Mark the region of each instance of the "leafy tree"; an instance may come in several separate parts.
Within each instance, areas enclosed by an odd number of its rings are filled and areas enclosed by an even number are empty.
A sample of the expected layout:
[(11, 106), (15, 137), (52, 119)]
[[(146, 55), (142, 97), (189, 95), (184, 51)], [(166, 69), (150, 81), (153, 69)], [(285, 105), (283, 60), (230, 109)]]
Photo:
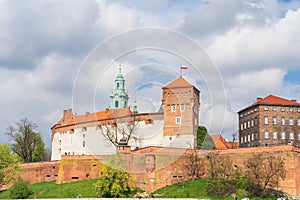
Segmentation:
[(29, 197), (29, 196), (33, 194), (33, 192), (29, 187), (27, 183), (22, 180), (18, 180), (20, 181), (15, 182), (11, 188), (9, 190), (9, 195), (11, 199), (25, 199)]
[(18, 161), (16, 156), (12, 154), (11, 155), (11, 150), (8, 144), (0, 144), (0, 187), (4, 185), (9, 183), (18, 177), (19, 174), (18, 173), (20, 169), (18, 165)]
[(27, 118), (23, 118), (25, 119), (22, 119), (18, 122), (16, 122), (16, 126), (9, 126), (6, 133), (11, 141), (14, 141), (11, 145), (12, 151), (18, 155), (25, 162), (35, 162), (43, 160), (43, 156), (45, 152), (45, 146), (43, 141), (39, 133), (36, 132), (37, 126), (37, 125), (32, 122), (30, 122)]
[(286, 176), (287, 171), (286, 173), (284, 158), (282, 157), (277, 156), (269, 154), (256, 154), (248, 160), (247, 165), (247, 177), (249, 182), (248, 189), (253, 195), (257, 195), (259, 194), (263, 196), (268, 196), (268, 188), (274, 188), (278, 186), (279, 180), (284, 180)]
[(214, 147), (214, 143), (212, 139), (208, 133), (208, 132), (205, 126), (198, 126), (197, 131), (197, 149), (213, 149)]
[(132, 177), (129, 173), (125, 171), (126, 167), (125, 160), (121, 154), (117, 154), (113, 156), (112, 156), (108, 162), (104, 170), (103, 169), (103, 174), (102, 176), (94, 185), (96, 192), (96, 196), (99, 197), (108, 197), (121, 198), (128, 197), (133, 191), (133, 190), (130, 186), (130, 182), (132, 181)]

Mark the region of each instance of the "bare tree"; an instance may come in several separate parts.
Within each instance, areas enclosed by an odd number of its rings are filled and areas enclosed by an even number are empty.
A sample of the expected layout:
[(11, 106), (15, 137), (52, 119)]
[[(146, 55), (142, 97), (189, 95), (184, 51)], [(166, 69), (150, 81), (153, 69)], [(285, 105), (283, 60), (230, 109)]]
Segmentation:
[(111, 142), (116, 146), (123, 145), (127, 145), (132, 136), (133, 137), (136, 138), (135, 134), (136, 126), (138, 125), (139, 121), (137, 121), (135, 115), (133, 114), (121, 119), (117, 118), (113, 119), (114, 120), (109, 121), (109, 123), (105, 125), (102, 125), (102, 133), (105, 138)]
[(235, 142), (238, 141), (238, 131), (234, 131), (231, 136), (232, 136), (232, 148), (235, 148)]
[(278, 186), (279, 180), (284, 180), (286, 176), (286, 171), (285, 167), (284, 158), (279, 156), (272, 155), (268, 153), (269, 154), (256, 154), (251, 158), (248, 160), (247, 165), (247, 177), (250, 182), (254, 184), (262, 187), (263, 191), (264, 192), (265, 192), (267, 188), (273, 188), (277, 186)]
[(219, 154), (215, 152), (212, 152), (207, 155), (207, 157), (209, 164), (208, 171), (211, 179), (219, 178), (226, 179), (230, 177), (233, 171), (233, 167), (232, 160), (227, 156), (219, 155)]
[(201, 176), (205, 169), (204, 158), (199, 155), (197, 150), (195, 149), (188, 151), (184, 154), (185, 163), (184, 161), (184, 166), (188, 175), (192, 177), (192, 180), (194, 180), (201, 177)]

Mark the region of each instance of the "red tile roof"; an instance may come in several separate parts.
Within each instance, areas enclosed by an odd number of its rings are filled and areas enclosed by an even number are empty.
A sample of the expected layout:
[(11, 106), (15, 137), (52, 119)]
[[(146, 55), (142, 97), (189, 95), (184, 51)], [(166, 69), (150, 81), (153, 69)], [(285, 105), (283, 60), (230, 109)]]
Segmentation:
[(240, 112), (241, 112), (247, 109), (256, 105), (278, 105), (295, 106), (300, 106), (300, 103), (295, 100), (290, 100), (282, 98), (277, 96), (271, 95), (268, 96), (264, 98), (257, 98), (257, 101), (249, 106), (246, 107), (239, 111)]
[[(72, 115), (72, 117), (70, 118), (65, 118), (63, 117), (56, 125), (61, 126), (68, 126), (78, 124), (91, 122), (95, 121), (99, 121), (111, 119), (124, 117), (132, 115), (134, 113), (128, 108), (120, 108), (122, 109), (108, 110), (97, 112), (91, 113), (87, 113), (83, 115)], [(52, 127), (55, 127), (55, 124), (54, 126)]]
[(187, 82), (184, 78), (180, 77), (177, 79), (165, 86), (162, 88), (171, 88), (186, 87), (193, 87), (193, 85)]
[(223, 138), (221, 134), (212, 134), (210, 135), (215, 145), (215, 149), (228, 149), (229, 147), (228, 142), (226, 142), (224, 138)]

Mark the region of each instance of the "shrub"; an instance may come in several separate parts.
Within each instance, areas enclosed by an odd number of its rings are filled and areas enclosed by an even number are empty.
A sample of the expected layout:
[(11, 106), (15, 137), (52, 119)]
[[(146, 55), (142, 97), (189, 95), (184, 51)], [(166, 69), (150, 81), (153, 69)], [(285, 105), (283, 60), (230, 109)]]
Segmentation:
[(11, 199), (25, 199), (29, 197), (29, 196), (33, 194), (32, 190), (29, 187), (27, 183), (22, 180), (18, 180), (20, 181), (15, 182), (11, 188), (9, 190), (9, 195)]

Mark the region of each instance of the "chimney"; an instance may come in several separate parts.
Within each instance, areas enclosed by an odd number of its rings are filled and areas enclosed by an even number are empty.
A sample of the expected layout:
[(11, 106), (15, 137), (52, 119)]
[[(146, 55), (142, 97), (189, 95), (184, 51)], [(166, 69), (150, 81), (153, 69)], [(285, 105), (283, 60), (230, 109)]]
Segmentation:
[(261, 100), (264, 98), (258, 97), (257, 97), (257, 102), (263, 101)]
[(69, 110), (63, 110), (63, 117), (65, 117), (68, 111)]

